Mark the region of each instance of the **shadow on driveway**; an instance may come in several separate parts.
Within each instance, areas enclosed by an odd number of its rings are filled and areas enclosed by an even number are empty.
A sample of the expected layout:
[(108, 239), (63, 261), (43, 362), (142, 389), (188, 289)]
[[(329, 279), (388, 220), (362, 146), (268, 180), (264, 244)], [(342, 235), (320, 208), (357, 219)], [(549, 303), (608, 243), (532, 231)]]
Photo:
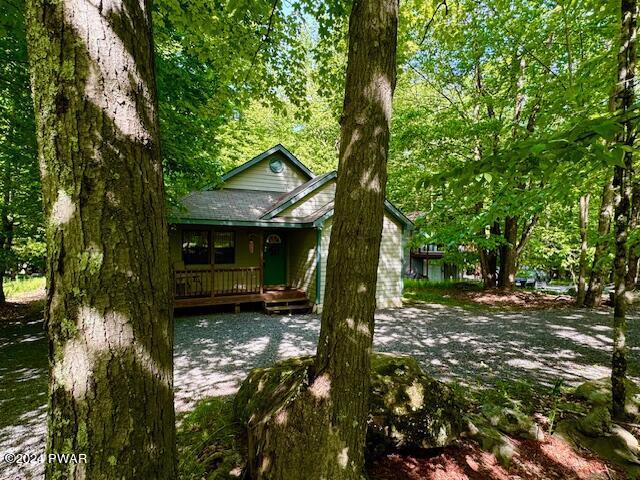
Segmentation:
[[(440, 305), (425, 305), (380, 311), (376, 314), (375, 350), (413, 356), (419, 360), (427, 372), (439, 378), (464, 383), (493, 383), (499, 380), (527, 381), (535, 384), (552, 385), (558, 378), (570, 384), (609, 375), (612, 314), (603, 311), (569, 310), (553, 310), (517, 312), (474, 311)], [(174, 369), (176, 409), (178, 413), (187, 411), (201, 398), (234, 393), (249, 370), (290, 356), (314, 354), (319, 330), (319, 318), (315, 315), (282, 316), (246, 312), (238, 314), (213, 314), (176, 317)], [(46, 341), (40, 321), (25, 325), (3, 325), (0, 331), (0, 452), (40, 453), (44, 447), (47, 376)], [(41, 464), (10, 466), (0, 461), (0, 479), (40, 478), (42, 471)], [(629, 375), (638, 377), (638, 335), (637, 316), (629, 319), (628, 344), (632, 346), (629, 361)]]

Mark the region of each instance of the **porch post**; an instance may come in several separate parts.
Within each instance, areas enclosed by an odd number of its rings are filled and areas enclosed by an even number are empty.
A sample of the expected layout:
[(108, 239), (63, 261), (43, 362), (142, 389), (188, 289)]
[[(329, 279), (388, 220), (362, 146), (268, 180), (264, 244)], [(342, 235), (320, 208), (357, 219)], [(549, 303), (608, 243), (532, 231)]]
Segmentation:
[(264, 294), (264, 232), (261, 232), (260, 237), (261, 242), (260, 245), (260, 294)]
[(215, 242), (215, 237), (213, 229), (210, 229), (209, 233), (210, 239), (209, 243), (210, 251), (210, 260), (211, 290), (210, 296), (212, 299), (215, 295), (214, 293), (215, 289), (214, 287), (215, 269), (215, 247), (214, 240)]

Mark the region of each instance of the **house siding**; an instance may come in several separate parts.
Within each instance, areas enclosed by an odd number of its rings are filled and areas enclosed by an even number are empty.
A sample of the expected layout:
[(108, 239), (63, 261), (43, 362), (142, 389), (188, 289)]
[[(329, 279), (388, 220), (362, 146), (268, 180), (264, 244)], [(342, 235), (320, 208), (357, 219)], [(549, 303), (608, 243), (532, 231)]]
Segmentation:
[[(391, 219), (389, 215), (385, 214), (380, 249), (380, 253), (377, 276), (376, 293), (376, 303), (378, 308), (398, 307), (402, 305), (402, 293), (403, 285), (402, 281), (403, 255), (403, 231), (401, 226)], [(321, 312), (324, 299), (324, 289), (326, 285), (326, 263), (328, 252), (332, 221), (330, 220), (324, 223), (321, 236), (321, 271), (320, 275), (321, 295), (316, 309)]]
[(401, 306), (402, 302), (401, 298), (403, 285), (402, 281), (403, 233), (401, 226), (394, 221), (387, 215), (385, 215), (380, 250), (376, 291), (377, 308), (385, 308)]
[(290, 286), (300, 289), (306, 292), (309, 299), (315, 303), (316, 295), (317, 256), (316, 253), (316, 229), (307, 229), (309, 230), (290, 231), (288, 236), (289, 242), (289, 280)]
[[(225, 182), (223, 188), (236, 189), (282, 192), (289, 192), (309, 180), (284, 157), (277, 154), (275, 154), (264, 159), (240, 173), (232, 177)], [(269, 161), (275, 157), (281, 159), (284, 164), (283, 172), (277, 173), (272, 172), (269, 166)]]
[(279, 217), (305, 217), (312, 214), (333, 201), (335, 196), (335, 181), (332, 181), (312, 193), (277, 215)]

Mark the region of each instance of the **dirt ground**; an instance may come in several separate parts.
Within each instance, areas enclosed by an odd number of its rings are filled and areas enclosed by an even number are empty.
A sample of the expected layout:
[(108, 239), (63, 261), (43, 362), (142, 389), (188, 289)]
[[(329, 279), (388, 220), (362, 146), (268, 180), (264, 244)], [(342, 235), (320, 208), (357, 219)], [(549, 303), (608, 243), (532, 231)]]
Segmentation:
[[(426, 305), (378, 312), (375, 342), (378, 350), (415, 356), (431, 374), (459, 381), (475, 379), (514, 381), (530, 377), (551, 384), (559, 377), (570, 383), (601, 376), (609, 362), (608, 313), (570, 309), (570, 301), (557, 296), (520, 291), (509, 294), (475, 291), (460, 291), (455, 294), (480, 304), (498, 305), (489, 311), (471, 311), (444, 305)], [(188, 409), (196, 400), (210, 396), (232, 394), (248, 369), (291, 356), (312, 353), (317, 342), (318, 320), (315, 316), (268, 316), (247, 312), (236, 315), (209, 315), (181, 318), (176, 321), (176, 407), (180, 410)], [(543, 442), (513, 440), (518, 450), (509, 468), (502, 467), (494, 456), (469, 440), (429, 454), (397, 454), (379, 458), (369, 467), (371, 477), (378, 480), (549, 479), (626, 479), (621, 472), (583, 451), (577, 452), (557, 437), (549, 437)], [(43, 291), (16, 297), (0, 309), (0, 354), (7, 355), (0, 376), (7, 389), (2, 402), (3, 410), (16, 410), (14, 422), (7, 418), (0, 432), (0, 448), (39, 451), (43, 446), (46, 393), (46, 344), (40, 321), (35, 325), (30, 323), (42, 318)], [(4, 471), (0, 462), (0, 479), (39, 478), (41, 472)], [(631, 344), (637, 345), (637, 322), (631, 322), (629, 335)]]
[(45, 299), (45, 293), (44, 288), (31, 292), (22, 294), (9, 298), (5, 304), (0, 306), (0, 325), (8, 323), (24, 323), (38, 320), (42, 318)]
[(468, 441), (434, 452), (433, 456), (402, 455), (396, 454), (380, 458), (372, 464), (368, 472), (373, 480), (505, 480), (509, 479), (532, 480), (546, 479), (551, 480), (571, 480), (626, 479), (624, 472), (592, 456), (586, 452), (578, 452), (560, 438), (548, 435), (543, 442), (531, 440), (521, 441), (513, 440), (518, 452), (513, 458), (509, 468), (503, 467), (492, 454), (482, 450), (477, 444)]
[(479, 305), (503, 308), (534, 310), (562, 308), (568, 308), (573, 306), (574, 302), (574, 298), (568, 295), (557, 295), (534, 291), (526, 290), (503, 291), (496, 289), (485, 290), (474, 288), (465, 288), (463, 283), (457, 288), (452, 288), (442, 292), (443, 295), (461, 301)]

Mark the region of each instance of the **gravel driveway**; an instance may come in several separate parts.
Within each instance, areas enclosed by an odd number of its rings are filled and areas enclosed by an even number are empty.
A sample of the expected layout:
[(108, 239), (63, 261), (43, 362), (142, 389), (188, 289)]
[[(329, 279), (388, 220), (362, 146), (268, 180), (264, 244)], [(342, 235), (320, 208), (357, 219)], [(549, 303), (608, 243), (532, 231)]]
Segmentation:
[[(478, 311), (439, 305), (425, 305), (377, 312), (376, 321), (375, 348), (379, 351), (416, 356), (428, 373), (440, 378), (468, 383), (481, 382), (490, 383), (499, 379), (529, 381), (549, 386), (559, 379), (574, 385), (586, 379), (607, 376), (610, 355), (611, 313), (576, 310), (557, 310), (520, 312)], [(319, 318), (314, 315), (282, 316), (246, 312), (239, 314), (215, 314), (180, 317), (176, 319), (175, 374), (176, 409), (179, 413), (190, 409), (196, 401), (206, 396), (225, 395), (235, 392), (246, 373), (253, 367), (267, 365), (281, 358), (313, 353), (319, 330)], [(39, 323), (34, 325), (0, 327), (0, 412), (15, 412), (14, 416), (0, 415), (0, 452), (37, 452), (43, 448), (46, 389), (46, 343)], [(639, 344), (637, 316), (629, 321), (628, 344), (632, 346), (629, 364), (630, 374), (637, 377)], [(37, 478), (42, 469), (11, 468), (0, 460), (0, 479)]]

